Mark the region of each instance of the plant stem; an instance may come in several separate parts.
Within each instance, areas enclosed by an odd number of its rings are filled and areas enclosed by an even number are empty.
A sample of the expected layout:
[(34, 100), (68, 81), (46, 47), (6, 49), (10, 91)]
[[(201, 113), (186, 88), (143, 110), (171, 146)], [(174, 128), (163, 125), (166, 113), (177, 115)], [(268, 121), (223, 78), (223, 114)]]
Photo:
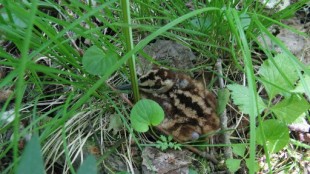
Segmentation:
[[(232, 150), (231, 145), (230, 138), (229, 138), (231, 133), (229, 132), (224, 132), (223, 136), (224, 138), (224, 144), (228, 145), (225, 149), (224, 154), (226, 159), (230, 159), (233, 158)], [(219, 74), (219, 80), (220, 88), (223, 89), (225, 88), (225, 85), (222, 76), (223, 78), (222, 64), (222, 60), (220, 59), (219, 58), (216, 64), (217, 69)], [(220, 117), (221, 121), (221, 128), (223, 131), (227, 130), (227, 119), (228, 121), (227, 114), (227, 110), (225, 109), (223, 113), (222, 113)]]
[[(130, 9), (129, 4), (129, 0), (121, 0), (121, 3), (123, 15), (123, 20), (126, 25), (123, 28), (124, 33), (125, 37), (126, 47), (127, 52), (131, 51), (133, 48), (132, 29), (131, 24)], [(130, 60), (129, 58), (128, 63), (130, 71), (130, 75), (131, 83), (135, 101), (136, 102), (140, 99), (138, 87), (138, 82), (135, 65), (135, 56), (136, 55), (132, 54)]]

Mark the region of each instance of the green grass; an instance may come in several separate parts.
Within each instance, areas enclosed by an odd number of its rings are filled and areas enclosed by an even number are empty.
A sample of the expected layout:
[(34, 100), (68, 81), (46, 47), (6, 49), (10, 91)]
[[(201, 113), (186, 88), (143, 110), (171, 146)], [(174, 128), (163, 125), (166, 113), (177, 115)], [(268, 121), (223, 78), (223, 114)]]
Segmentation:
[[(13, 140), (2, 138), (0, 147), (0, 161), (12, 157), (11, 163), (2, 170), (8, 173), (16, 173), (21, 158), (20, 139), (29, 133), (35, 133), (39, 135), (45, 167), (51, 169), (53, 164), (62, 160), (64, 164), (64, 171), (75, 173), (79, 165), (78, 154), (83, 155), (82, 147), (90, 141), (100, 147), (100, 154), (96, 161), (113, 173), (117, 173), (105, 161), (112, 154), (122, 154), (129, 159), (123, 160), (131, 167), (137, 164), (123, 149), (131, 147), (129, 140), (133, 139), (141, 149), (143, 144), (155, 145), (133, 130), (129, 121), (129, 112), (131, 107), (121, 99), (120, 93), (112, 89), (108, 85), (116, 86), (129, 80), (132, 84), (135, 101), (139, 99), (138, 82), (136, 72), (137, 56), (142, 53), (143, 48), (155, 39), (169, 39), (191, 48), (197, 57), (195, 68), (182, 70), (188, 72), (210, 71), (215, 75), (211, 87), (215, 91), (219, 90), (217, 82), (220, 77), (228, 84), (245, 84), (249, 90), (249, 112), (247, 117), (250, 123), (249, 138), (242, 136), (232, 140), (233, 144), (243, 143), (245, 139), (247, 152), (239, 159), (249, 159), (249, 172), (254, 174), (254, 167), (259, 156), (266, 155), (270, 170), (272, 166), (267, 147), (263, 147), (265, 152), (259, 151), (261, 147), (256, 144), (256, 131), (264, 121), (269, 119), (270, 115), (274, 117), (271, 112), (265, 115), (258, 113), (258, 89), (264, 81), (257, 73), (256, 67), (261, 67), (264, 58), (253, 57), (254, 47), (253, 43), (257, 43), (261, 51), (271, 60), (274, 56), (274, 51), (263, 44), (257, 42), (257, 38), (260, 34), (264, 34), (276, 43), (289, 58), (293, 67), (297, 70), (300, 81), (303, 86), (308, 86), (303, 75), (310, 75), (310, 69), (302, 63), (287, 49), (283, 43), (268, 31), (268, 27), (274, 24), (289, 29), (306, 37), (307, 35), (281, 23), (281, 19), (290, 18), (307, 0), (300, 1), (284, 10), (268, 14), (261, 4), (252, 0), (246, 1), (241, 4), (237, 1), (209, 1), (205, 3), (198, 1), (193, 1), (190, 8), (185, 5), (184, 1), (139, 1), (131, 2), (124, 0), (120, 3), (116, 1), (101, 1), (95, 6), (77, 1), (59, 4), (49, 0), (43, 1), (34, 0), (29, 3), (9, 3), (5, 1), (0, 1), (3, 6), (0, 10), (0, 39), (2, 46), (5, 40), (16, 46), (17, 51), (8, 50), (3, 45), (0, 51), (0, 66), (11, 69), (10, 73), (0, 80), (0, 89), (14, 87), (14, 104), (15, 118), (13, 123), (0, 123), (0, 136), (3, 137), (6, 132), (13, 130)], [(119, 60), (109, 68), (103, 70), (102, 76), (94, 75), (85, 70), (82, 63), (83, 55), (88, 48), (86, 45), (79, 45), (74, 42), (81, 37), (83, 37), (105, 52), (112, 51), (120, 55)], [(118, 115), (122, 122), (116, 126), (117, 134), (107, 131), (112, 115)], [(223, 61), (223, 74), (229, 74), (222, 77), (212, 68), (220, 57)], [(46, 93), (47, 86), (60, 88), (61, 93)], [(7, 102), (0, 107), (0, 116), (12, 106)], [(43, 102), (54, 106), (51, 110), (41, 111)], [(93, 15), (104, 25), (97, 27), (92, 20)], [(24, 120), (29, 120), (29, 125), (21, 131), (20, 127)], [(242, 110), (231, 115), (236, 120), (241, 117)], [(109, 35), (102, 32), (106, 27), (115, 35)], [(310, 87), (305, 87), (305, 94), (310, 96)], [(240, 80), (239, 74), (244, 74), (245, 79)], [(267, 99), (270, 107), (273, 98)], [(239, 10), (234, 9), (238, 5), (243, 7)], [(230, 105), (234, 110), (238, 110), (237, 106)], [(160, 62), (155, 62), (160, 65), (167, 66)], [(43, 101), (48, 97), (51, 101)], [(201, 160), (202, 165), (208, 165)], [(108, 152), (110, 146), (113, 150)], [(57, 105), (52, 103), (58, 101)]]

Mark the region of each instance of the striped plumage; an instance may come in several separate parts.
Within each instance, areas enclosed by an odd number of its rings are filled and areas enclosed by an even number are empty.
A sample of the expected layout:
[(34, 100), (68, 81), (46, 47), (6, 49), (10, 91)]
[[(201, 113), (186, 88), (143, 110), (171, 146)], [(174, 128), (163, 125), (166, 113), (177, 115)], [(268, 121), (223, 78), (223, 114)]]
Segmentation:
[(202, 83), (192, 79), (189, 76), (182, 73), (176, 73), (170, 70), (163, 68), (157, 68), (150, 71), (139, 79), (139, 86), (143, 97), (155, 100), (162, 106), (165, 111), (165, 120), (157, 127), (159, 127), (172, 135), (180, 141), (187, 141), (196, 139), (203, 135), (219, 129), (219, 119), (216, 113), (216, 100), (213, 94), (204, 88)]

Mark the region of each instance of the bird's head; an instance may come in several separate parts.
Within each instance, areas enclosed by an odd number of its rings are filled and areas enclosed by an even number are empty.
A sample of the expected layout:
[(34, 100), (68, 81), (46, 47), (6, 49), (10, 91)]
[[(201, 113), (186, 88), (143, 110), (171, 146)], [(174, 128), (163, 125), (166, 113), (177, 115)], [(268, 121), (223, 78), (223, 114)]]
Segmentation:
[(142, 92), (149, 93), (155, 93), (160, 94), (165, 93), (170, 90), (171, 90), (175, 83), (175, 74), (170, 71), (170, 70), (163, 68), (157, 68), (159, 69), (154, 69), (150, 71), (144, 75), (139, 78), (139, 87)]

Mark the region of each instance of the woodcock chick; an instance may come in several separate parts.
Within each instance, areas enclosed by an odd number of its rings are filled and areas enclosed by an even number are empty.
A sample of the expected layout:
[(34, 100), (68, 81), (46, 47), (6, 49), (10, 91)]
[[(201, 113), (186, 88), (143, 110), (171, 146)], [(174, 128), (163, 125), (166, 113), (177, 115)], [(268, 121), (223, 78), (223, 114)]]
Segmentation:
[(175, 137), (177, 139), (181, 141), (188, 141), (197, 139), (202, 135), (206, 134), (219, 129), (219, 119), (216, 113), (216, 98), (211, 92), (205, 89), (202, 83), (192, 79), (186, 74), (174, 72), (165, 68), (155, 68), (139, 78), (139, 88), (143, 98), (149, 98), (159, 103), (165, 112), (165, 120), (157, 127), (159, 127)]
[(185, 141), (196, 140), (202, 135), (206, 134), (219, 129), (219, 119), (216, 113), (216, 98), (212, 93), (204, 88), (202, 83), (192, 79), (189, 76), (182, 73), (177, 73), (165, 68), (154, 68), (139, 78), (139, 89), (143, 98), (147, 98), (155, 101), (165, 110), (165, 117), (162, 123), (158, 127), (170, 134), (180, 141)]

